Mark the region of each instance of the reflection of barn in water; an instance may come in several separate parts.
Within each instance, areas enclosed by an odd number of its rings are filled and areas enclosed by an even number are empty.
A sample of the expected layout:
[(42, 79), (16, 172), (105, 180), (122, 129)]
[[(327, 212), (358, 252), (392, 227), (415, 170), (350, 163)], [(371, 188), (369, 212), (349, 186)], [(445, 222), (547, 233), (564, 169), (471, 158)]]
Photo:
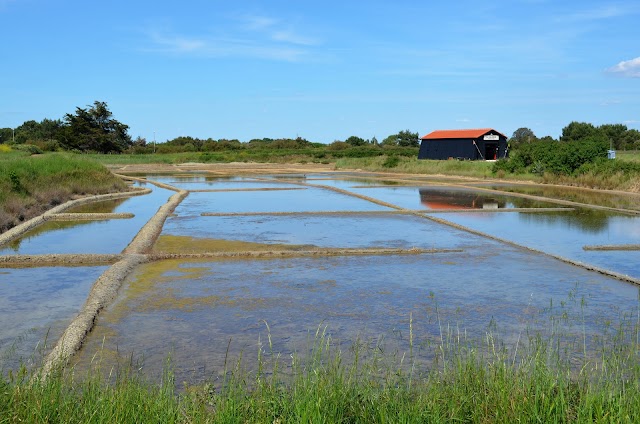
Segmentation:
[(504, 208), (506, 204), (505, 200), (500, 200), (481, 194), (465, 191), (430, 189), (423, 188), (419, 190), (421, 204), (430, 209), (438, 210), (451, 209), (493, 209)]

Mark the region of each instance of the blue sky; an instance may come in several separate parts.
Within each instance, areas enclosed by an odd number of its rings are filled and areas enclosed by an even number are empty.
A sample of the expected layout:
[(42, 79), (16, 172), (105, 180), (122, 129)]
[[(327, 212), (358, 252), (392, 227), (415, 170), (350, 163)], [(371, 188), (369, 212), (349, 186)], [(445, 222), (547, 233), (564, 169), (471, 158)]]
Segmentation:
[(374, 1), (130, 1), (0, 0), (0, 127), (15, 127), (27, 120), (54, 119), (99, 100), (107, 102), (116, 119), (130, 126), (130, 135), (163, 141), (178, 136), (249, 139), (303, 136), (311, 141), (330, 142), (353, 135), (380, 140), (404, 128), (424, 134), (436, 129), (492, 127), (510, 136), (518, 127), (529, 127), (539, 136), (559, 136), (563, 127), (573, 120), (597, 124), (624, 123), (630, 128), (640, 128), (640, 4), (637, 0), (611, 1), (498, 0), (441, 2), (400, 0), (392, 2)]

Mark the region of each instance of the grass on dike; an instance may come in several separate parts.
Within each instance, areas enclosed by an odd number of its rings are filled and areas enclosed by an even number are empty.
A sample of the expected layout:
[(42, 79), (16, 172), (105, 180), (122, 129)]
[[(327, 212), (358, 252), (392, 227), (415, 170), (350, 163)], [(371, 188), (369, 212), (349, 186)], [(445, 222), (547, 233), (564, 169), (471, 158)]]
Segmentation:
[[(242, 422), (288, 423), (309, 422), (500, 422), (586, 422), (631, 423), (640, 421), (640, 367), (638, 359), (640, 318), (636, 311), (616, 324), (607, 323), (603, 332), (593, 341), (563, 333), (563, 318), (551, 319), (549, 336), (522, 331), (516, 344), (508, 347), (490, 327), (482, 340), (472, 341), (462, 332), (437, 320), (441, 333), (433, 343), (421, 345), (414, 335), (409, 317), (408, 352), (384, 353), (384, 343), (355, 340), (346, 352), (341, 351), (322, 325), (311, 336), (308, 353), (283, 356), (273, 352), (268, 324), (268, 342), (260, 344), (254, 370), (248, 371), (243, 367), (242, 354), (238, 360), (227, 359), (219, 380), (199, 386), (186, 386), (177, 391), (169, 358), (161, 382), (150, 383), (135, 369), (126, 366), (104, 371), (100, 365), (82, 375), (74, 370), (58, 371), (44, 381), (24, 367), (0, 380), (0, 422), (76, 422), (80, 423), (149, 422)], [(428, 349), (432, 361), (427, 365), (415, 361), (418, 349)]]
[(4, 149), (0, 153), (0, 233), (14, 226), (74, 197), (90, 194), (101, 194), (126, 190), (127, 186), (123, 181), (112, 174), (100, 163), (78, 155), (57, 153), (30, 156), (29, 153)]

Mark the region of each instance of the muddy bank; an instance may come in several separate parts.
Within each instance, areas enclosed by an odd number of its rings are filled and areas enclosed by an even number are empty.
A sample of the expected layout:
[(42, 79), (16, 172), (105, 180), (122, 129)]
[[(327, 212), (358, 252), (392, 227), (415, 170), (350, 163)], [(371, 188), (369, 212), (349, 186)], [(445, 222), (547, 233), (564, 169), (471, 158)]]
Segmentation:
[(76, 266), (99, 265), (111, 265), (123, 259), (123, 255), (97, 254), (48, 254), (44, 255), (10, 255), (0, 256), (0, 267), (37, 267), (60, 266)]

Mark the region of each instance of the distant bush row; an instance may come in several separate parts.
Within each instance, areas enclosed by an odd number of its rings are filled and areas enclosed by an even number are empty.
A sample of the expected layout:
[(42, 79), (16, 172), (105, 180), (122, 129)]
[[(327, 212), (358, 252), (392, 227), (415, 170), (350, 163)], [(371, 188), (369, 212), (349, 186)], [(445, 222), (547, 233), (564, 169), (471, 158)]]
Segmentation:
[[(640, 139), (640, 133), (635, 130), (629, 130), (623, 125), (605, 125), (597, 127), (587, 123), (573, 122), (563, 129), (562, 135), (558, 141), (547, 136), (539, 140), (528, 128), (519, 128), (509, 140), (511, 149), (508, 159), (498, 161), (494, 164), (493, 172), (522, 173), (565, 175), (579, 175), (596, 171), (613, 173), (620, 172), (622, 168), (630, 167), (635, 169), (633, 164), (623, 164), (616, 161), (608, 161), (608, 151), (612, 146), (619, 145), (624, 142), (626, 146), (634, 146)], [(631, 173), (636, 170), (626, 169)]]

